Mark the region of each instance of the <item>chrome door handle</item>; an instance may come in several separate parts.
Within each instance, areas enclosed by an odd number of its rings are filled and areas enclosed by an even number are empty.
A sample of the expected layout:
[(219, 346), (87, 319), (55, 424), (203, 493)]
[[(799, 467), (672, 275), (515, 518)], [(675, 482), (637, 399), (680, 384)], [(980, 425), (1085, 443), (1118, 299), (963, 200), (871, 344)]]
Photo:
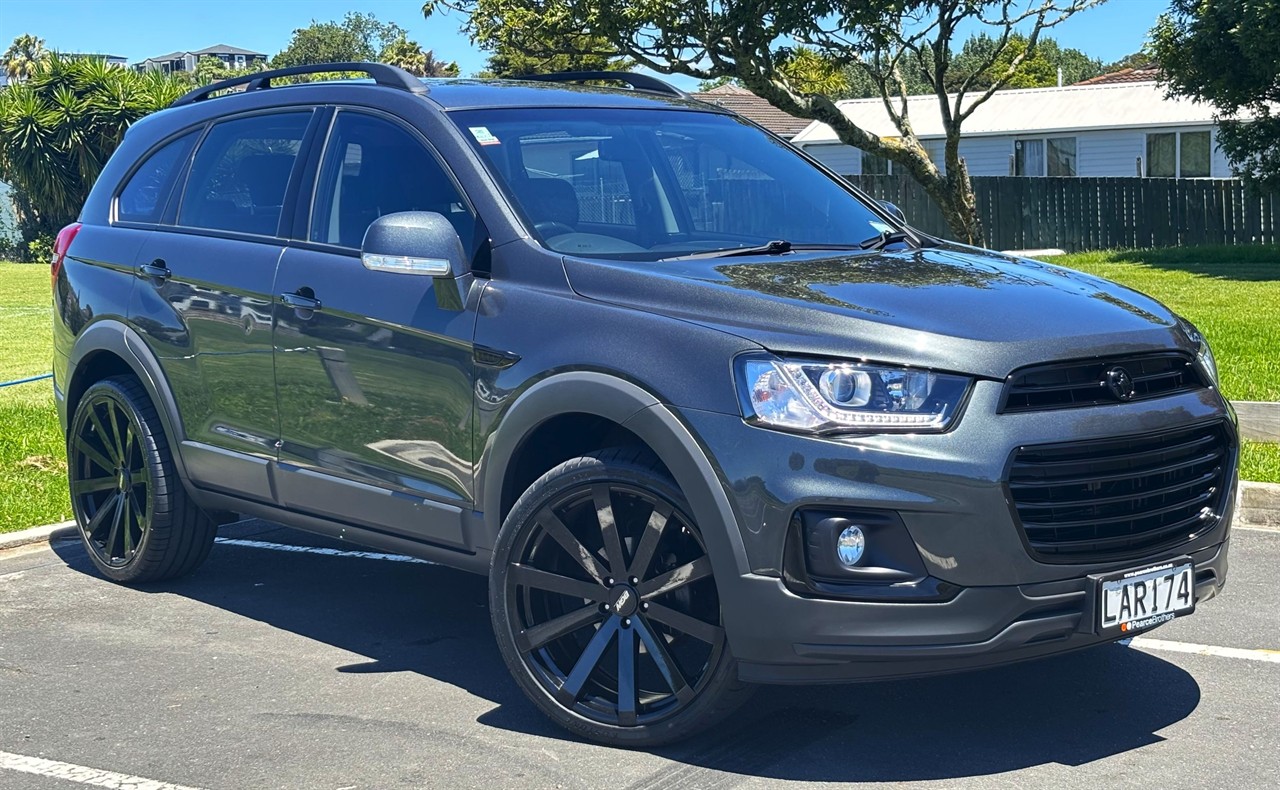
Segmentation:
[(311, 311), (320, 310), (322, 306), (320, 300), (302, 295), (297, 293), (283, 293), (279, 295), (281, 303), (297, 310), (306, 310)]

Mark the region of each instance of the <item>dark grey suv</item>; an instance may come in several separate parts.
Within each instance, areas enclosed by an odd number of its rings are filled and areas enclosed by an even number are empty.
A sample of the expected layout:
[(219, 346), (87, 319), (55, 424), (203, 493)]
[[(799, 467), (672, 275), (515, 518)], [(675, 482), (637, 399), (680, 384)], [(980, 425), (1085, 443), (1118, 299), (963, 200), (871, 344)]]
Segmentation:
[[(1062, 268), (928, 238), (790, 146), (740, 118), (640, 75), (561, 74), (522, 82), (419, 80), (388, 66), (343, 64), (266, 73), (205, 88), (135, 125), (102, 173), (78, 221), (60, 234), (53, 268), (56, 391), (68, 437), (71, 495), (85, 545), (104, 576), (131, 584), (190, 572), (209, 552), (217, 524), (244, 514), (489, 575), (495, 639), (518, 684), (541, 709), (572, 731), (609, 744), (654, 745), (706, 727), (744, 702), (752, 684), (864, 680), (959, 670), (1019, 661), (1118, 640), (1190, 612), (1224, 585), (1239, 450), (1234, 415), (1218, 391), (1213, 355), (1195, 328), (1142, 294)], [(364, 72), (372, 79), (277, 85), (282, 75), (333, 69)], [(629, 88), (586, 87), (609, 78)]]

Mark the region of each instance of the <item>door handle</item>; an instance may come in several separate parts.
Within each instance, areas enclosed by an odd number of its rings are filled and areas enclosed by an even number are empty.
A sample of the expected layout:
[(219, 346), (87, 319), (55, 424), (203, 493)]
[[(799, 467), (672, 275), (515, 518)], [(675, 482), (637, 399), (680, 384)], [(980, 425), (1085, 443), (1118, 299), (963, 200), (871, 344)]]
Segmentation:
[(321, 309), (321, 303), (318, 299), (297, 293), (283, 293), (279, 295), (281, 303), (296, 310), (316, 311)]
[(164, 259), (157, 258), (150, 263), (142, 264), (138, 266), (136, 270), (139, 277), (150, 279), (163, 283), (171, 274)]

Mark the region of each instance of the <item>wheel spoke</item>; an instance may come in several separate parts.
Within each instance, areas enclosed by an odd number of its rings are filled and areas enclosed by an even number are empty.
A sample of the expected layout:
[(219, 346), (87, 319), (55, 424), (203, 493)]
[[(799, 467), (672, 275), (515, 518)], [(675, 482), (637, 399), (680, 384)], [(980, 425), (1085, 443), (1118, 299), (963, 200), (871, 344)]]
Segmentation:
[(126, 422), (126, 428), (125, 435), (122, 446), (122, 466), (133, 471), (131, 467), (132, 452), (135, 441), (135, 437), (133, 433), (133, 428), (131, 423)]
[(709, 557), (705, 556), (680, 566), (643, 583), (637, 588), (637, 592), (644, 598), (654, 597), (664, 594), (701, 579), (710, 577), (712, 573)]
[(105, 521), (107, 515), (111, 508), (117, 504), (119, 493), (99, 505), (93, 516), (85, 527), (85, 534), (92, 538), (101, 528)]
[(517, 637), (518, 646), (521, 651), (526, 653), (540, 648), (547, 644), (570, 634), (579, 629), (603, 619), (604, 615), (596, 605), (590, 605), (560, 616), (523, 631)]
[(630, 627), (621, 627), (618, 632), (617, 642), (618, 658), (618, 709), (619, 723), (624, 726), (636, 725), (638, 704), (636, 674), (636, 657), (637, 653), (636, 630)]
[(110, 561), (114, 556), (114, 548), (116, 544), (121, 526), (123, 511), (124, 496), (118, 493), (114, 499), (114, 514), (112, 517), (112, 523), (107, 540), (104, 545), (107, 560)]
[(607, 558), (614, 578), (621, 579), (627, 575), (627, 564), (614, 515), (609, 487), (603, 484), (592, 486), (593, 500)]
[(643, 618), (635, 618), (631, 621), (641, 640), (645, 645), (651, 658), (671, 690), (682, 703), (692, 698), (693, 692), (678, 665), (667, 649), (662, 637), (653, 633), (643, 621)]
[(131, 523), (133, 519), (132, 497), (122, 494), (121, 497), (123, 513), (121, 530), (122, 532), (122, 557), (127, 559), (133, 550), (134, 544)]
[(607, 619), (587, 644), (567, 678), (556, 694), (559, 701), (567, 707), (571, 707), (580, 697), (586, 682), (599, 663), (610, 642), (619, 629), (620, 619), (614, 616)]
[(146, 517), (145, 499), (140, 501), (137, 497), (136, 487), (139, 485), (145, 485), (145, 483), (136, 483), (134, 488), (127, 493), (133, 499), (133, 507), (138, 519), (139, 529), (140, 533), (144, 527), (144, 520)]
[(99, 477), (73, 481), (71, 484), (71, 491), (74, 496), (78, 496), (110, 489), (117, 485), (117, 479), (113, 476)]
[[(124, 414), (113, 404), (108, 401), (107, 408), (107, 421), (111, 428), (112, 434), (112, 438), (114, 442), (118, 460), (121, 466), (127, 466), (125, 454), (125, 450), (120, 431), (118, 418)], [(127, 415), (125, 419), (127, 425)]]
[(657, 603), (651, 603), (644, 614), (646, 618), (666, 625), (701, 641), (714, 645), (719, 643), (723, 636), (723, 628), (696, 618), (679, 611)]
[[(117, 464), (108, 458), (100, 451), (92, 446), (84, 436), (77, 436), (74, 440), (74, 445), (76, 449), (105, 471), (112, 472), (116, 469)], [(110, 453), (104, 442), (103, 447)]]
[(542, 508), (537, 517), (538, 524), (597, 582), (603, 584), (604, 580), (609, 574), (594, 554), (587, 549), (572, 533), (559, 517), (548, 508)]
[(650, 516), (639, 544), (636, 549), (628, 572), (631, 577), (644, 578), (652, 561), (653, 556), (671, 516), (671, 508), (663, 503), (656, 503)]
[(601, 602), (605, 601), (607, 591), (600, 585), (545, 571), (525, 565), (513, 564), (510, 571), (512, 581), (519, 585), (556, 593), (575, 598)]

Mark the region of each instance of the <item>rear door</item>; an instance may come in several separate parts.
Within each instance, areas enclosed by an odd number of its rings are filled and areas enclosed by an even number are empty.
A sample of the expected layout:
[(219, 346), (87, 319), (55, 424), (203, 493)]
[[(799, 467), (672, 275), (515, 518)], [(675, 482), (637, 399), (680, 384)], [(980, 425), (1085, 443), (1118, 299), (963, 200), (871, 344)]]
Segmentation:
[(475, 450), (472, 445), (472, 343), (476, 317), (470, 296), (471, 274), (441, 279), (365, 269), (359, 251), (367, 227), (380, 216), (399, 211), (437, 211), (451, 220), (467, 247), (475, 249), (477, 223), (460, 190), (419, 132), (389, 116), (342, 108), (332, 122), (314, 190), (315, 196), (306, 233), (283, 253), (276, 280), (275, 371), (281, 422), (279, 496), (286, 507), (450, 546), (466, 547), (462, 513), (470, 507)]
[(187, 442), (182, 451), (190, 475), (197, 483), (269, 502), (273, 499), (266, 465), (276, 457), (279, 423), (275, 397), (271, 328), (275, 273), (292, 216), (290, 188), (296, 190), (295, 170), (315, 113), (310, 108), (252, 114), (218, 122), (208, 127), (195, 152), (170, 226), (149, 235), (138, 256), (143, 278), (136, 289), (131, 317), (162, 364), (183, 421)]

